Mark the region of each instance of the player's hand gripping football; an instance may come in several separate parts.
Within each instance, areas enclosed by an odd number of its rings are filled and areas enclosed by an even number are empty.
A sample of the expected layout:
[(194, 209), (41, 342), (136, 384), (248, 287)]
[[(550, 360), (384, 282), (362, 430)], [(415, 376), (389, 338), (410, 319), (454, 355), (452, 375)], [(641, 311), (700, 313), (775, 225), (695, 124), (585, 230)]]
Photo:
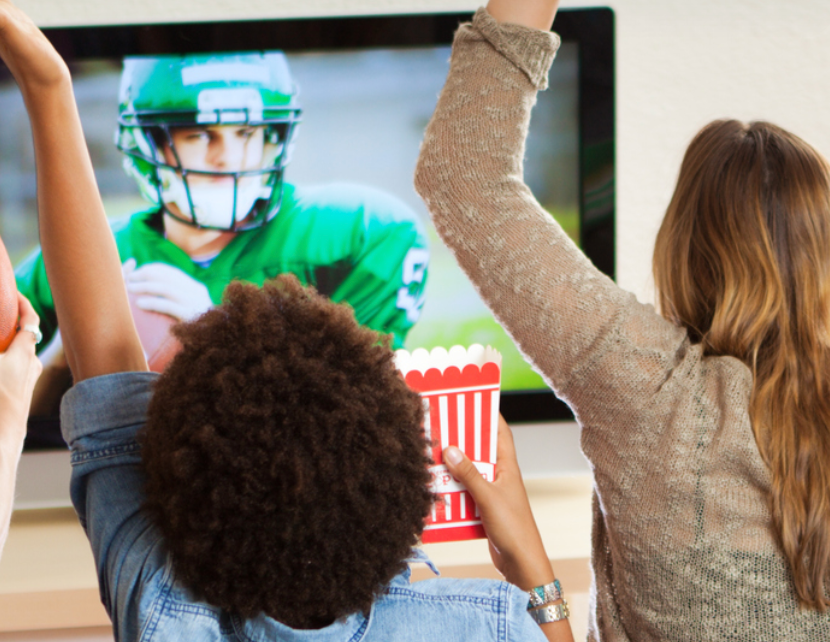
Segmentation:
[(211, 308), (213, 304), (206, 286), (175, 267), (164, 263), (149, 263), (136, 268), (135, 259), (130, 259), (124, 263), (122, 270), (128, 292), (139, 295), (135, 303), (141, 309), (168, 315), (182, 321), (194, 319)]
[(65, 63), (48, 40), (27, 15), (8, 0), (0, 0), (0, 56), (9, 68), (26, 98), (31, 91), (42, 90), (50, 86), (69, 81), (69, 72)]

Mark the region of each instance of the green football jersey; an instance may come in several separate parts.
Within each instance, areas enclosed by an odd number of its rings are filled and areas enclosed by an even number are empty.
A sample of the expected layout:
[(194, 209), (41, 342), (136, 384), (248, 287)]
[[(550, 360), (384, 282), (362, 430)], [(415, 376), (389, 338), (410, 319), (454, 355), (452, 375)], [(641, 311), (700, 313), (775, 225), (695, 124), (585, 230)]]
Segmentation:
[[(172, 265), (206, 286), (215, 305), (219, 303), (230, 280), (237, 279), (259, 284), (282, 273), (294, 273), (302, 283), (313, 285), (323, 294), (338, 302), (347, 302), (353, 309), (358, 322), (380, 332), (393, 334), (393, 347), (401, 347), (408, 331), (418, 319), (423, 303), (428, 267), (428, 251), (423, 227), (412, 210), (395, 197), (368, 187), (343, 183), (312, 187), (285, 186), (279, 213), (261, 228), (241, 232), (206, 266), (194, 263), (186, 253), (164, 237), (162, 215), (158, 210), (139, 211), (126, 221), (112, 225), (122, 262), (132, 257), (138, 265), (160, 262)], [(17, 288), (29, 299), (40, 316), (45, 346), (57, 330), (57, 321), (41, 253), (39, 248), (16, 268)]]

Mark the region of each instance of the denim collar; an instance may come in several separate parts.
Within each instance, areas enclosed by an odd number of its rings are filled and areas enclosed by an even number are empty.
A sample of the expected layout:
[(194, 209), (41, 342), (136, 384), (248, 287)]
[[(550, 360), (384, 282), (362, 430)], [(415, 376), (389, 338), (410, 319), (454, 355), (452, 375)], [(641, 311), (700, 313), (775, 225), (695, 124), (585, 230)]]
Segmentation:
[(409, 557), (404, 561), (408, 564), (406, 570), (394, 579), (393, 582), (402, 577), (405, 578), (408, 584), (411, 574), (411, 570), (409, 566), (414, 563), (422, 563), (428, 566), (433, 573), (437, 576), (441, 575), (439, 570), (424, 551), (420, 548), (413, 548)]
[(369, 627), (371, 615), (367, 618), (361, 613), (356, 613), (341, 619), (322, 629), (313, 629), (303, 630), (291, 628), (269, 617), (262, 615), (249, 619), (233, 617), (233, 626), (236, 633), (239, 638), (248, 642), (272, 642), (276, 640), (287, 642), (357, 642), (363, 638)]
[[(368, 618), (361, 613), (356, 613), (336, 621), (330, 625), (321, 629), (311, 629), (305, 630), (293, 629), (269, 617), (262, 615), (249, 619), (234, 617), (232, 619), (234, 629), (239, 638), (248, 642), (272, 642), (276, 640), (288, 642), (357, 642), (362, 639), (368, 630), (372, 620), (373, 605)], [(411, 574), (409, 563), (425, 563), (436, 575), (440, 575), (438, 569), (422, 549), (413, 548), (409, 557), (405, 560), (407, 564), (406, 569), (391, 581), (390, 585), (408, 585)]]

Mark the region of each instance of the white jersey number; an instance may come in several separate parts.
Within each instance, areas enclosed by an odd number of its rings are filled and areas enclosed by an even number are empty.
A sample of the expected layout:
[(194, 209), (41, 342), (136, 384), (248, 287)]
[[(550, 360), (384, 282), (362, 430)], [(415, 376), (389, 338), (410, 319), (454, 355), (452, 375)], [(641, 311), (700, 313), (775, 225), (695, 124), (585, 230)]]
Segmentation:
[[(403, 286), (397, 291), (396, 307), (406, 312), (407, 321), (414, 324), (419, 319), (425, 298), (423, 288), (417, 286), (423, 283), (429, 258), (429, 251), (424, 248), (410, 248), (403, 262)], [(415, 289), (415, 295), (409, 290)], [(417, 287), (411, 288), (414, 284)]]

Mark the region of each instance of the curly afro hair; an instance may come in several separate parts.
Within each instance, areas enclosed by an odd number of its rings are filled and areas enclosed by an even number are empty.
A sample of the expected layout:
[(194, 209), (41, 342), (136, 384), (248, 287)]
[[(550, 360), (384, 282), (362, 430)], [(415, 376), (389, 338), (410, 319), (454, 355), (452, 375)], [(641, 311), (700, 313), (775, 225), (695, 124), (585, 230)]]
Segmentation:
[(178, 579), (202, 600), (245, 618), (263, 613), (294, 628), (317, 628), (348, 614), (367, 610), (386, 584), (404, 568), (411, 546), (417, 543), (434, 496), (429, 490), (427, 442), (422, 429), (423, 407), (419, 396), (408, 388), (394, 367), (392, 352), (377, 333), (357, 325), (350, 307), (333, 303), (287, 274), (261, 287), (235, 282), (228, 286), (222, 304), (192, 322), (178, 325), (174, 331), (183, 348), (157, 382), (142, 440), (142, 457), (147, 476), (145, 509), (164, 536)]

